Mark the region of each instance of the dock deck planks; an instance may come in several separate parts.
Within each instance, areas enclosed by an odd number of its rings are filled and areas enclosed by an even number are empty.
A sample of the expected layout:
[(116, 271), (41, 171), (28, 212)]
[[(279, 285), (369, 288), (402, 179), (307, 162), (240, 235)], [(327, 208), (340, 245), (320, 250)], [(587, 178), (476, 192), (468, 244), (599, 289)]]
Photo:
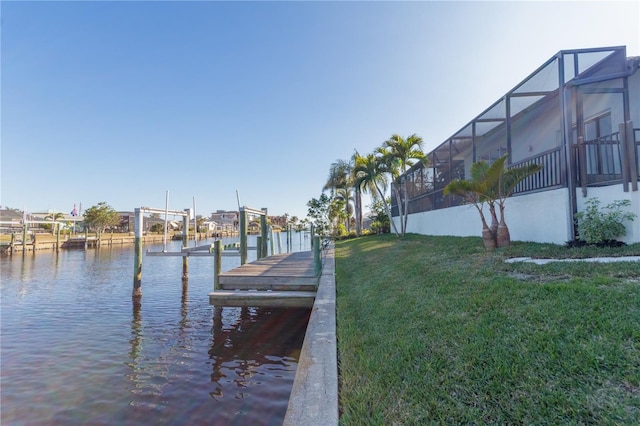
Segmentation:
[(210, 304), (224, 306), (270, 306), (311, 307), (315, 298), (319, 277), (315, 276), (313, 253), (309, 251), (276, 255), (261, 259), (220, 274), (219, 278), (221, 290), (217, 290), (209, 294)]

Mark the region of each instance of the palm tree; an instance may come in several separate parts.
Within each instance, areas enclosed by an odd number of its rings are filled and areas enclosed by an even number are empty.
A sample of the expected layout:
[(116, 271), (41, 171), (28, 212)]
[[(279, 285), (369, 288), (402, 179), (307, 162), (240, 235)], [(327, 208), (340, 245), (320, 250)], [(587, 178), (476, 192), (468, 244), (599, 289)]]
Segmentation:
[[(445, 195), (451, 193), (462, 197), (468, 202), (472, 203), (478, 210), (481, 217), (483, 228), (483, 241), (486, 248), (505, 247), (510, 244), (510, 233), (505, 221), (504, 214), (507, 199), (513, 192), (519, 183), (527, 177), (536, 173), (542, 169), (542, 165), (532, 164), (527, 164), (510, 168), (506, 168), (507, 155), (504, 155), (490, 165), (485, 161), (475, 162), (471, 168), (471, 181), (457, 179), (449, 183), (444, 190)], [(492, 226), (488, 227), (481, 207), (486, 202), (489, 206), (490, 213), (492, 217)], [(499, 208), (500, 216), (499, 223), (496, 214), (496, 203)]]
[(428, 164), (428, 159), (423, 151), (423, 139), (415, 134), (411, 135), (405, 139), (397, 134), (393, 134), (388, 140), (384, 142), (382, 149), (379, 151), (385, 160), (384, 161), (393, 177), (393, 181), (396, 187), (396, 195), (398, 203), (399, 217), (401, 225), (401, 235), (405, 236), (408, 216), (408, 206), (409, 198), (408, 193), (406, 172), (415, 162), (416, 160), (424, 164)]
[(340, 216), (347, 223), (345, 224), (347, 232), (350, 232), (350, 225), (353, 209), (351, 202), (353, 198), (351, 194), (351, 188), (340, 188), (336, 189), (335, 193), (334, 198), (342, 204), (344, 210)]
[(350, 231), (350, 222), (351, 214), (353, 210), (349, 201), (354, 199), (350, 194), (350, 189), (354, 187), (353, 172), (353, 167), (351, 163), (340, 159), (332, 163), (330, 169), (328, 178), (322, 190), (331, 190), (332, 196), (336, 196), (338, 194), (345, 201), (344, 205), (345, 213), (349, 219), (347, 221), (347, 231)]
[[(60, 212), (52, 214), (50, 214), (44, 217), (44, 220), (50, 220), (54, 223), (60, 219), (64, 218), (64, 214)], [(56, 227), (52, 224), (51, 228), (52, 230), (52, 234), (55, 234)]]
[[(388, 183), (387, 174), (387, 168), (381, 158), (372, 153), (365, 156), (357, 155), (354, 169), (355, 185), (364, 192), (372, 194), (373, 197), (382, 201), (386, 212), (389, 218), (391, 218), (391, 213), (388, 201), (387, 202), (383, 188), (386, 189)], [(397, 236), (401, 236), (400, 235), (394, 222), (390, 221), (393, 229)]]
[[(471, 204), (478, 210), (482, 224), (482, 235), (484, 247), (489, 250), (495, 249), (496, 245), (496, 233), (498, 225), (495, 209), (495, 200), (488, 195), (488, 181), (487, 174), (488, 164), (483, 161), (472, 164), (470, 172), (471, 176), (471, 180), (456, 179), (447, 184), (444, 190), (444, 195), (452, 194), (462, 197), (467, 203)], [(484, 203), (489, 204), (489, 208), (492, 219), (492, 223), (491, 228), (487, 223), (484, 213)]]
[(505, 222), (504, 216), (505, 204), (507, 198), (511, 196), (513, 192), (519, 183), (526, 178), (540, 171), (543, 166), (538, 164), (525, 164), (518, 166), (509, 168), (505, 168), (505, 163), (508, 155), (504, 155), (490, 166), (499, 169), (497, 184), (493, 186), (496, 193), (495, 199), (498, 204), (500, 213), (500, 220), (496, 235), (496, 239), (497, 247), (507, 247), (510, 243), (510, 235), (508, 227)]

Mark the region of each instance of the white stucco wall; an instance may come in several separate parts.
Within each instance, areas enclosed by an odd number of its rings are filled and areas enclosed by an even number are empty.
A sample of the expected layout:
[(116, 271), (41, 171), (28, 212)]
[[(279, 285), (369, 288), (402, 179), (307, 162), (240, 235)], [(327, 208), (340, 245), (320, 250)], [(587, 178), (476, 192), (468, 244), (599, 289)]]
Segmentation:
[[(513, 197), (507, 200), (505, 212), (505, 220), (509, 228), (512, 240), (542, 242), (562, 244), (571, 239), (571, 231), (568, 213), (567, 189), (558, 189), (517, 197)], [(482, 225), (477, 211), (471, 204), (409, 215), (407, 226), (407, 232), (428, 235), (481, 236)], [(490, 222), (490, 217), (485, 207), (487, 221)]]
[(572, 232), (572, 219), (569, 213), (568, 192), (566, 188), (549, 191), (545, 191), (532, 194), (509, 198), (506, 202), (505, 215), (505, 220), (509, 228), (511, 239), (515, 241), (526, 241), (561, 244), (573, 239)]
[[(559, 189), (509, 198), (506, 203), (505, 218), (513, 241), (528, 241), (546, 243), (563, 244), (572, 239), (572, 215), (569, 210), (567, 189)], [(406, 232), (427, 235), (473, 236), (481, 236), (481, 222), (477, 211), (471, 204), (409, 215)], [(585, 199), (581, 194), (581, 189), (577, 189), (577, 211), (584, 211), (586, 199), (597, 196), (602, 208), (615, 200), (629, 199), (632, 205), (627, 209), (637, 215), (634, 221), (626, 224), (627, 235), (618, 239), (629, 244), (640, 242), (640, 191), (623, 192), (622, 184), (588, 189), (588, 195)], [(490, 222), (489, 210), (485, 208), (487, 221)], [(393, 218), (397, 225), (398, 218)]]

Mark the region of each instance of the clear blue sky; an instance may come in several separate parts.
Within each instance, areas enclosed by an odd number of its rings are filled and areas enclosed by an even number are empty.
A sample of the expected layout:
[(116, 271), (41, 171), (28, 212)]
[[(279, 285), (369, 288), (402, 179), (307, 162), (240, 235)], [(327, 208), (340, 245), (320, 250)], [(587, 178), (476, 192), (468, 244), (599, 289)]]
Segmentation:
[(306, 201), (319, 196), (332, 161), (349, 158), (355, 150), (367, 154), (393, 134), (423, 136), (426, 152), (440, 144), (561, 49), (626, 45), (628, 57), (640, 55), (640, 11), (638, 2), (132, 2), (17, 2), (1, 1), (1, 205), (31, 211), (70, 211), (76, 202), (87, 208), (103, 200), (119, 211), (142, 206), (164, 208), (166, 189), (169, 193), (169, 207), (176, 210), (190, 207), (195, 196), (198, 215), (236, 207), (236, 189), (244, 206), (269, 208), (271, 214), (307, 215)]

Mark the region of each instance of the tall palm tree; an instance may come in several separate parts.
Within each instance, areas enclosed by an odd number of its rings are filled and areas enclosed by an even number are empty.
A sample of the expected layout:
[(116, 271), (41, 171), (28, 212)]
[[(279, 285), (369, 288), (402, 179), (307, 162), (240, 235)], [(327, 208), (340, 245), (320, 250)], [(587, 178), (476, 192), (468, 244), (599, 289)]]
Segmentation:
[(339, 158), (338, 160), (331, 164), (329, 171), (329, 175), (325, 184), (322, 190), (330, 190), (334, 191), (335, 189), (348, 187), (349, 183), (349, 178), (352, 169), (352, 165), (348, 162)]
[[(386, 212), (389, 218), (391, 218), (391, 213), (389, 204), (386, 199), (385, 195), (385, 191), (388, 184), (387, 173), (387, 168), (380, 156), (371, 153), (365, 156), (357, 156), (354, 169), (355, 181), (355, 185), (360, 188), (363, 192), (372, 194), (374, 199), (379, 198), (383, 203)], [(396, 235), (400, 236), (394, 221), (391, 220), (391, 225)]]
[[(344, 160), (339, 159), (331, 164), (327, 181), (322, 190), (331, 190), (332, 196), (335, 196), (340, 193), (340, 197), (345, 201), (344, 205), (345, 213), (349, 219), (347, 221), (347, 231), (350, 231), (350, 220), (353, 210), (351, 207), (350, 201), (355, 199), (350, 195), (350, 191), (354, 186), (353, 171), (353, 167), (352, 163)], [(358, 218), (356, 216), (356, 223)], [(356, 206), (356, 212), (358, 207)]]
[(361, 188), (356, 185), (355, 166), (358, 157), (360, 156), (357, 150), (354, 150), (354, 153), (351, 158), (351, 184), (354, 189), (355, 220), (356, 222), (356, 235), (360, 236), (362, 231), (363, 224), (362, 205), (362, 192)]
[(350, 232), (350, 224), (353, 211), (354, 210), (351, 203), (354, 199), (351, 193), (351, 187), (341, 188), (336, 189), (335, 193), (334, 198), (338, 200), (342, 203), (344, 211), (341, 217), (344, 218), (346, 228), (347, 232)]
[(393, 180), (396, 187), (396, 195), (398, 202), (399, 217), (401, 225), (401, 235), (405, 236), (408, 216), (408, 202), (409, 202), (406, 173), (408, 169), (418, 161), (428, 165), (428, 159), (423, 151), (423, 139), (415, 134), (411, 135), (405, 139), (397, 134), (394, 134), (383, 144), (381, 153), (385, 159), (385, 163), (394, 178)]

